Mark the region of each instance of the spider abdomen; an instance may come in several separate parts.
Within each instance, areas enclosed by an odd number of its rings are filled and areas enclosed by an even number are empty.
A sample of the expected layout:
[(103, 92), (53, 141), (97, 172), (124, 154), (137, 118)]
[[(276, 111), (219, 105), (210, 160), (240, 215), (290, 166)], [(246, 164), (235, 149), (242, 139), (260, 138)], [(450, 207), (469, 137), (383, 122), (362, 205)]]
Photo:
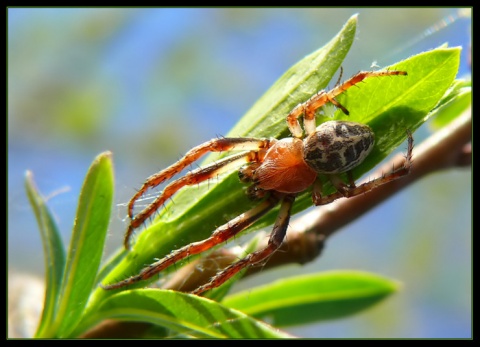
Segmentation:
[(374, 142), (374, 134), (370, 127), (364, 124), (345, 121), (328, 121), (317, 127), (315, 132), (309, 135), (304, 141), (304, 159), (307, 164), (318, 173), (327, 174), (336, 174), (346, 172), (352, 169), (361, 163), (366, 158), (373, 148)]

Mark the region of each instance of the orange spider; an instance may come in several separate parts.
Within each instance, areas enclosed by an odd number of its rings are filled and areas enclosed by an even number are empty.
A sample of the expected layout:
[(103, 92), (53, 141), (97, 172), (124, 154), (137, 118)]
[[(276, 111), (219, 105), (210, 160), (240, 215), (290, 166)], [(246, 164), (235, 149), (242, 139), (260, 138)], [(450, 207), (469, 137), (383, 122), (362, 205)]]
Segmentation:
[[(384, 184), (408, 174), (410, 169), (413, 146), (413, 138), (408, 131), (408, 150), (404, 165), (387, 174), (359, 186), (355, 185), (351, 170), (362, 162), (371, 151), (374, 145), (374, 134), (370, 127), (359, 123), (344, 121), (327, 121), (316, 127), (315, 118), (317, 110), (328, 103), (331, 103), (348, 115), (348, 110), (339, 103), (335, 98), (351, 87), (369, 77), (377, 76), (408, 75), (403, 71), (370, 71), (358, 73), (348, 80), (329, 91), (322, 90), (303, 103), (296, 106), (286, 117), (288, 127), (293, 137), (278, 140), (273, 138), (221, 138), (213, 139), (193, 148), (181, 159), (169, 167), (149, 177), (130, 201), (128, 207), (128, 214), (131, 220), (124, 241), (124, 246), (129, 249), (129, 240), (134, 229), (141, 225), (182, 187), (197, 184), (244, 164), (239, 170), (240, 181), (252, 183), (246, 193), (253, 199), (261, 201), (257, 206), (243, 213), (215, 230), (209, 238), (189, 244), (172, 252), (156, 262), (142, 269), (140, 273), (118, 282), (102, 286), (108, 290), (120, 288), (149, 278), (170, 266), (190, 256), (204, 252), (230, 239), (250, 226), (274, 207), (280, 203), (280, 210), (266, 247), (250, 254), (219, 272), (207, 283), (196, 289), (191, 293), (198, 294), (217, 287), (245, 268), (263, 262), (280, 247), (286, 234), (292, 206), (297, 195), (313, 185), (312, 200), (315, 205), (327, 204), (341, 197), (352, 197), (369, 191), (380, 185)], [(166, 186), (162, 193), (140, 213), (133, 215), (134, 204), (148, 189), (153, 188), (177, 174), (208, 152), (223, 152), (225, 151), (241, 151), (241, 153), (229, 156), (205, 167), (194, 170)], [(321, 184), (318, 175), (327, 175), (337, 191), (327, 196), (321, 196)], [(346, 172), (349, 182), (345, 183), (340, 177), (342, 173)], [(303, 114), (304, 132), (298, 120)]]

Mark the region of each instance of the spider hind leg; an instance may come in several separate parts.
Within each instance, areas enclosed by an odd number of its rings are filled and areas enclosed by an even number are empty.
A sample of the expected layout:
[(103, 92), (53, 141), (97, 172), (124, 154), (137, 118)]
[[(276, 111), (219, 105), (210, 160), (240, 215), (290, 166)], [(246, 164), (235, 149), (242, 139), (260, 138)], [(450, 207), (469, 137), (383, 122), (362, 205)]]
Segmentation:
[(336, 192), (326, 196), (321, 196), (321, 184), (317, 182), (315, 183), (312, 195), (312, 200), (316, 206), (328, 204), (340, 198), (345, 197), (349, 198), (366, 193), (382, 185), (398, 179), (409, 174), (412, 166), (413, 141), (413, 137), (411, 132), (407, 129), (407, 152), (405, 156), (404, 164), (400, 167), (394, 168), (389, 172), (378, 177), (372, 180), (356, 186), (354, 182), (352, 184), (353, 177), (347, 172), (348, 178), (349, 176), (350, 185), (343, 182), (340, 177), (333, 175), (329, 177), (330, 180), (337, 190)]
[(267, 246), (264, 248), (249, 254), (244, 258), (232, 264), (211, 278), (210, 282), (203, 285), (191, 292), (197, 295), (219, 286), (231, 278), (239, 272), (244, 269), (261, 263), (268, 259), (275, 251), (279, 249), (285, 237), (288, 226), (291, 213), (291, 209), (295, 199), (295, 195), (285, 195), (282, 201), (279, 213), (270, 236)]
[(209, 238), (189, 244), (172, 252), (156, 262), (144, 268), (140, 273), (119, 282), (103, 285), (102, 288), (106, 290), (111, 290), (121, 288), (150, 278), (167, 268), (191, 256), (205, 252), (223, 243), (232, 238), (250, 226), (274, 207), (277, 205), (282, 197), (281, 195), (272, 193), (264, 200), (256, 206), (216, 229)]

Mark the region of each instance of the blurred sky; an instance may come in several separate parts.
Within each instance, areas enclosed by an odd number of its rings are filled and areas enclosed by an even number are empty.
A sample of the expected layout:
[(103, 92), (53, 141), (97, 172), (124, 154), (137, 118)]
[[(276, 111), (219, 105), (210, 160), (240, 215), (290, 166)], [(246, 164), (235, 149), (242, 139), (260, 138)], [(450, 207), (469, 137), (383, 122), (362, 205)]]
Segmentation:
[[(360, 70), (370, 69), (372, 65), (385, 66), (445, 43), (464, 47), (459, 76), (469, 75), (467, 53), (471, 44), (471, 21), (469, 10), (426, 8), (407, 9), (353, 8), (216, 9), (130, 8), (81, 9), (69, 8), (9, 8), (8, 14), (8, 270), (43, 274), (42, 248), (37, 225), (24, 190), (25, 170), (31, 170), (40, 190), (46, 197), (58, 223), (64, 242), (68, 244), (82, 181), (93, 158), (104, 150), (112, 150), (115, 169), (116, 191), (106, 255), (120, 247), (125, 225), (125, 203), (146, 177), (176, 160), (191, 147), (218, 135), (224, 135), (262, 94), (292, 65), (330, 40), (353, 14), (360, 13), (356, 40), (343, 65), (345, 78)], [(300, 273), (339, 269), (355, 269), (374, 272), (402, 281), (403, 289), (377, 306), (350, 318), (287, 329), (291, 333), (305, 337), (324, 337), (467, 338), (471, 335), (471, 173), (468, 168), (434, 174), (415, 184), (331, 237), (319, 261), (300, 268), (293, 266), (269, 272), (245, 281), (244, 286)], [(429, 133), (426, 127), (416, 134), (416, 142)]]

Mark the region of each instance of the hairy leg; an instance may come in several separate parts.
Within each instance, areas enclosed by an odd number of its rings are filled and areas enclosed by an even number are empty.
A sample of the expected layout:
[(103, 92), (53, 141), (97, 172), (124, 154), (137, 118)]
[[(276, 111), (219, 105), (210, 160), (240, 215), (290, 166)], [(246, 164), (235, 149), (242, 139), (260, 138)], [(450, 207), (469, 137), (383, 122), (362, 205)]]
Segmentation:
[(215, 177), (220, 174), (240, 165), (244, 163), (255, 162), (262, 159), (260, 153), (252, 150), (251, 152), (230, 156), (204, 167), (189, 172), (184, 176), (167, 185), (157, 198), (140, 212), (131, 218), (130, 223), (124, 237), (124, 245), (127, 250), (130, 244), (130, 238), (134, 229), (139, 227), (141, 225), (151, 216), (170, 198), (180, 189), (184, 187), (198, 184), (204, 181)]
[[(128, 205), (128, 215), (131, 220), (126, 232), (124, 239), (124, 247), (129, 250), (129, 241), (134, 229), (138, 227), (166, 202), (165, 201), (183, 187), (189, 185), (194, 185), (204, 181), (243, 163), (255, 162), (263, 157), (265, 151), (271, 146), (272, 140), (266, 139), (240, 138), (218, 138), (210, 141), (196, 147), (191, 150), (182, 158), (177, 162), (169, 167), (149, 177), (142, 186), (132, 198)], [(208, 152), (220, 152), (230, 150), (250, 150), (250, 152), (228, 157), (202, 168), (194, 170), (188, 173), (183, 177), (169, 184), (160, 195), (148, 206), (135, 216), (133, 212), (135, 202), (150, 188), (154, 188), (163, 182), (169, 179), (176, 174)]]
[(247, 228), (275, 206), (277, 205), (282, 195), (272, 194), (255, 207), (216, 229), (208, 239), (192, 243), (174, 251), (160, 260), (146, 267), (137, 275), (128, 278), (120, 282), (104, 285), (101, 287), (107, 290), (120, 288), (148, 279), (177, 262), (183, 260), (189, 256), (201, 253), (211, 249), (216, 246), (230, 239)]
[(193, 148), (184, 155), (180, 160), (163, 170), (149, 177), (142, 186), (132, 198), (129, 203), (128, 208), (128, 214), (131, 218), (133, 215), (133, 209), (135, 201), (146, 192), (149, 188), (153, 188), (157, 186), (177, 174), (207, 153), (212, 152), (220, 152), (236, 150), (243, 151), (257, 150), (270, 147), (270, 139), (240, 138), (219, 138), (217, 139), (213, 139)]
[(321, 188), (319, 182), (315, 184), (312, 195), (312, 199), (315, 205), (323, 205), (328, 204), (342, 197), (351, 197), (369, 192), (379, 186), (400, 178), (409, 174), (412, 164), (413, 140), (412, 134), (408, 130), (408, 146), (407, 153), (405, 156), (405, 161), (403, 166), (398, 168), (393, 168), (392, 171), (375, 179), (357, 186), (352, 183), (351, 175), (350, 177), (349, 175), (350, 185), (345, 184), (338, 176), (331, 176), (330, 179), (336, 188), (336, 192), (326, 196), (321, 196)]
[(386, 70), (384, 71), (361, 71), (343, 83), (338, 85), (329, 91), (322, 90), (320, 91), (305, 102), (298, 105), (291, 111), (287, 117), (287, 123), (290, 131), (294, 137), (301, 138), (303, 133), (299, 121), (300, 116), (304, 114), (304, 125), (306, 134), (308, 135), (314, 132), (316, 127), (315, 116), (317, 110), (329, 102), (342, 110), (345, 114), (349, 114), (348, 110), (339, 103), (335, 98), (351, 87), (370, 77), (379, 77), (397, 75), (407, 75), (408, 72), (392, 70), (390, 71)]
[(266, 247), (250, 254), (244, 258), (234, 263), (223, 270), (213, 277), (207, 284), (203, 285), (192, 292), (194, 294), (198, 295), (208, 290), (215, 288), (219, 286), (231, 278), (236, 274), (243, 269), (260, 263), (264, 261), (276, 251), (281, 245), (285, 237), (289, 222), (291, 211), (295, 198), (293, 195), (286, 195), (282, 202), (278, 216)]

